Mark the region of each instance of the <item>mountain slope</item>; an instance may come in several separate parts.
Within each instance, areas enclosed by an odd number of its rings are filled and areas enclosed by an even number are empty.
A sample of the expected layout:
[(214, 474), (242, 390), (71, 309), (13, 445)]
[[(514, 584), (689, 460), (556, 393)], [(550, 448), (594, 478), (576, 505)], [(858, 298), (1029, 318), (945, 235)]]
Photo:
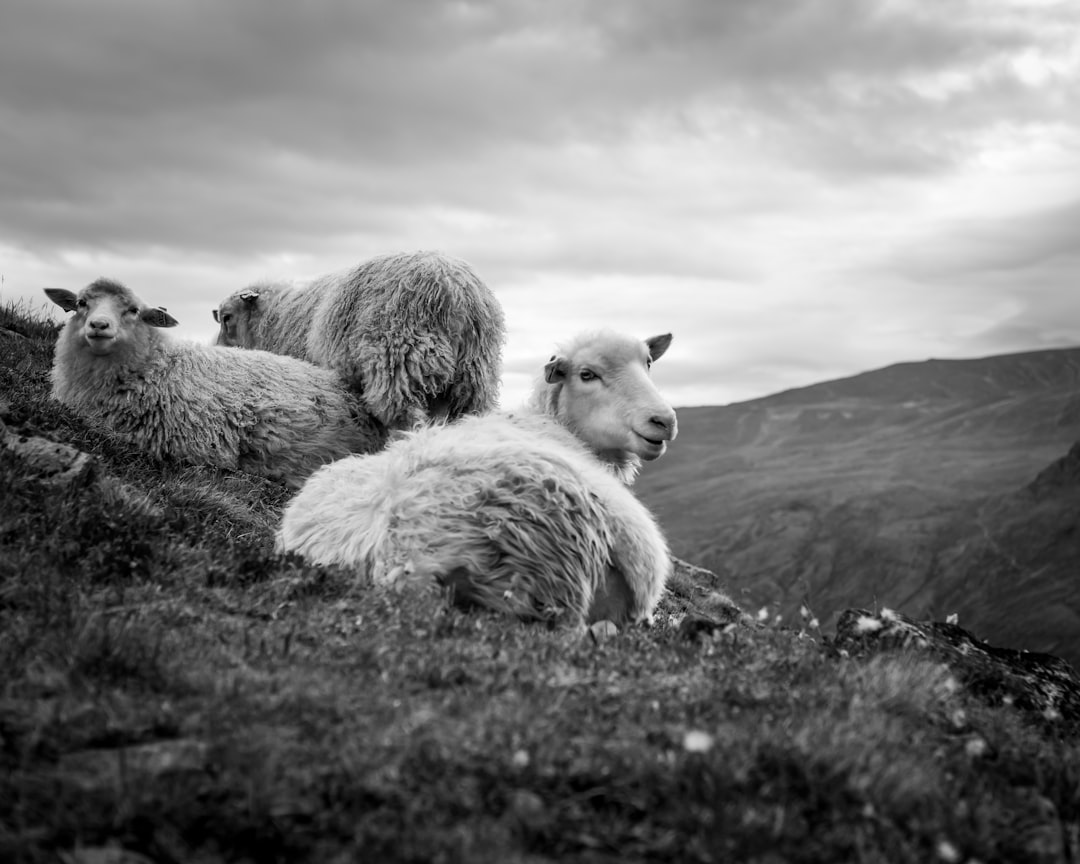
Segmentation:
[[(1079, 511), (1072, 493), (1045, 491), (1036, 508), (1024, 497), (1033, 478), (1080, 439), (1080, 349), (1062, 349), (967, 360), (936, 360), (908, 363), (729, 406), (681, 409), (680, 435), (667, 457), (644, 472), (636, 489), (664, 525), (675, 554), (728, 577), (738, 600), (754, 608), (768, 604), (789, 617), (805, 602), (823, 621), (853, 603), (889, 604), (915, 615), (961, 613), (965, 623), (990, 640), (1006, 638), (1017, 647), (1061, 651), (1076, 663), (1079, 630), (1074, 614), (1042, 609), (1051, 598), (1058, 602), (1069, 593), (1067, 575), (1040, 562), (1035, 547), (1055, 545)], [(1014, 559), (1033, 563), (1010, 571), (992, 543), (1005, 543)], [(1007, 593), (1009, 602), (991, 600), (991, 588)], [(1032, 584), (1021, 593), (1009, 588), (1021, 578)]]
[(1080, 667), (1080, 443), (1022, 488), (1011, 494), (989, 498), (975, 509), (968, 532), (952, 539), (939, 551), (937, 573), (932, 584), (933, 607), (956, 611), (965, 622), (978, 622), (982, 631), (993, 632), (999, 641), (1022, 645), (1028, 649), (1059, 654)]

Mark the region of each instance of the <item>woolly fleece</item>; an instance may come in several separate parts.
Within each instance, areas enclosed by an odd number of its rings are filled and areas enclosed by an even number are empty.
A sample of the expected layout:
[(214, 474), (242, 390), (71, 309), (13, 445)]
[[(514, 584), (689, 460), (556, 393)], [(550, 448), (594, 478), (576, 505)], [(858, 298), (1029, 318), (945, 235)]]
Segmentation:
[(653, 517), (617, 477), (599, 463), (578, 438), (549, 416), (495, 414), (427, 428), (406, 435), (377, 455), (343, 459), (316, 472), (286, 508), (278, 538), (278, 550), (299, 552), (314, 563), (352, 566), (378, 583), (429, 583), (432, 577), (454, 588), (456, 598), (531, 619), (587, 622), (597, 594), (615, 578), (629, 590), (628, 619), (649, 620), (672, 568), (666, 542)]
[[(348, 454), (371, 452), (383, 446), (385, 434), (330, 371), (296, 359), (265, 352), (246, 352), (174, 341), (139, 317), (120, 316), (122, 330), (128, 330), (123, 350), (101, 357), (86, 350), (84, 335), (88, 310), (78, 308), (58, 336), (52, 371), (52, 396), (88, 419), (105, 426), (151, 456), (250, 472), (298, 487), (317, 467)], [(93, 304), (112, 303), (119, 309), (144, 305), (126, 287), (102, 278), (78, 295)]]
[(307, 284), (264, 282), (234, 293), (222, 303), (216, 316), (221, 324), (218, 343), (291, 355), (336, 370), (376, 419), (391, 429), (407, 428), (427, 418), (450, 419), (486, 412), (496, 407), (505, 334), (504, 313), (497, 299), (466, 262), (434, 251), (382, 255), (347, 271), (320, 277)]

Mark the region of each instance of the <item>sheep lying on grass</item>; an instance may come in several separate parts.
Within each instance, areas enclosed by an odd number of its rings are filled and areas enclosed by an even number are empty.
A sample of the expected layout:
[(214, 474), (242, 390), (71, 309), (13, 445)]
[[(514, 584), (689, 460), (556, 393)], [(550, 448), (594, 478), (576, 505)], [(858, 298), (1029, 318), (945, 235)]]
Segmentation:
[(526, 619), (556, 619), (571, 623), (611, 620), (617, 623), (649, 620), (672, 568), (666, 542), (652, 516), (627, 487), (642, 459), (657, 459), (676, 434), (676, 417), (648, 377), (648, 366), (670, 345), (670, 334), (643, 341), (607, 332), (580, 337), (548, 363), (528, 408), (520, 414), (493, 414), (425, 428), (404, 436), (379, 454), (343, 459), (317, 471), (285, 509), (277, 543), (280, 551), (296, 551), (314, 563), (352, 566), (381, 584), (437, 581), (452, 588), (457, 600), (505, 611)]
[(213, 313), (220, 326), (218, 344), (268, 350), (297, 357), (336, 370), (374, 416), (390, 429), (407, 428), (428, 418), (453, 419), (466, 414), (487, 412), (496, 405), (505, 330), (503, 311), (497, 299), (465, 262), (434, 252), (380, 256), (348, 271), (322, 277), (300, 287), (285, 283), (261, 283), (232, 294)]
[(65, 310), (74, 312), (57, 339), (52, 374), (52, 394), (57, 400), (90, 419), (100, 423), (154, 457), (246, 471), (298, 487), (319, 465), (350, 454), (374, 451), (384, 445), (385, 433), (365, 412), (332, 371), (295, 359), (265, 352), (242, 352), (167, 339), (158, 329), (178, 323), (162, 308), (147, 308), (130, 290), (115, 282), (101, 278), (77, 294), (64, 289), (45, 289), (48, 296)]

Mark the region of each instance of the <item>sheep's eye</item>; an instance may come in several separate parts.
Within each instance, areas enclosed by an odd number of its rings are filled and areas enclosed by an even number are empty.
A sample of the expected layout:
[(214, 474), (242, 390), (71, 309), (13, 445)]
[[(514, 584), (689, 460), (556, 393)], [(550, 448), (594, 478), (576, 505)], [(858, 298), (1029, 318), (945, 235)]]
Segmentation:
[(81, 298), (77, 300), (76, 305), (77, 308), (82, 309), (87, 308), (88, 304), (85, 299)]
[(652, 363), (652, 359), (648, 358), (646, 362), (646, 365), (647, 369), (651, 369)]
[(131, 306), (126, 310), (128, 314), (137, 315), (140, 309), (136, 306)]
[(232, 317), (233, 317), (231, 313), (226, 313), (221, 315), (221, 324), (228, 325), (231, 321)]
[(579, 374), (580, 380), (586, 382), (592, 381), (597, 379), (598, 377), (594, 372), (588, 369), (582, 369)]

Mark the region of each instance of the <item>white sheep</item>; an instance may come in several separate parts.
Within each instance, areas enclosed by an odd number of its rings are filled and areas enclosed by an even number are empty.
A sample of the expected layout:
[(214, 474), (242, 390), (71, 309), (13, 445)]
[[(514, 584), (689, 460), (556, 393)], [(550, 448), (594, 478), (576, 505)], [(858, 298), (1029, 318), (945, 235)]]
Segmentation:
[(379, 584), (437, 581), (453, 588), (456, 598), (532, 619), (553, 618), (572, 623), (608, 620), (618, 622), (650, 620), (672, 567), (665, 538), (650, 513), (627, 487), (642, 459), (657, 459), (677, 432), (675, 411), (657, 393), (647, 369), (670, 345), (670, 334), (643, 341), (607, 332), (580, 337), (548, 363), (528, 407), (518, 414), (495, 413), (422, 429), (401, 437), (380, 454), (347, 458), (316, 471), (285, 509), (277, 541), (279, 551), (296, 551), (314, 563), (353, 566)]
[(243, 470), (297, 487), (320, 465), (353, 453), (372, 452), (385, 444), (385, 433), (331, 371), (297, 359), (264, 352), (246, 352), (171, 340), (157, 328), (176, 326), (177, 321), (162, 308), (147, 308), (129, 289), (111, 280), (99, 279), (77, 294), (65, 289), (45, 289), (48, 296), (66, 311), (74, 312), (57, 338), (52, 371), (52, 396), (78, 413), (101, 424), (155, 458)]
[(430, 419), (455, 419), (466, 414), (490, 411), (497, 403), (505, 325), (501, 304), (467, 263), (438, 252), (382, 255), (347, 271), (317, 278), (307, 284), (264, 282), (231, 294), (213, 314), (220, 326), (218, 344), (268, 350), (289, 355), (335, 369), (371, 413), (389, 429), (402, 429)]

